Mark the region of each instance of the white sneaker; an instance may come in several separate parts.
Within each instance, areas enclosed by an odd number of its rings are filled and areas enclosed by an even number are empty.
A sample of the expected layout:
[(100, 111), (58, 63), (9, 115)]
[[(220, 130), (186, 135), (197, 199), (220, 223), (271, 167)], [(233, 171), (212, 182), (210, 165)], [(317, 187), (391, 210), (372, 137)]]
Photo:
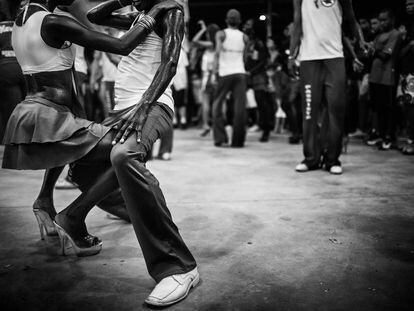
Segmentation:
[(331, 167), (329, 171), (332, 174), (337, 175), (341, 175), (343, 172), (342, 167), (339, 165), (335, 165)]
[(145, 300), (146, 303), (153, 306), (168, 306), (173, 304), (186, 298), (191, 288), (195, 287), (199, 283), (200, 279), (197, 267), (190, 272), (183, 274), (173, 275), (165, 278), (160, 281), (155, 287), (151, 294)]
[(298, 172), (305, 172), (309, 171), (309, 167), (305, 164), (303, 163), (298, 164), (295, 168), (295, 170)]

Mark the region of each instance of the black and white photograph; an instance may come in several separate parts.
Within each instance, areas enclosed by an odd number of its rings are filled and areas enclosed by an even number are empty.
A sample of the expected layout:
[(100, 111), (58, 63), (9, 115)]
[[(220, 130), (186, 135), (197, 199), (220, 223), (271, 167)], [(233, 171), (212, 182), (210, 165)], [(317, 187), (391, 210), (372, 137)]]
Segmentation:
[(414, 311), (414, 0), (0, 0), (0, 311), (116, 311), (149, 310), (200, 311)]

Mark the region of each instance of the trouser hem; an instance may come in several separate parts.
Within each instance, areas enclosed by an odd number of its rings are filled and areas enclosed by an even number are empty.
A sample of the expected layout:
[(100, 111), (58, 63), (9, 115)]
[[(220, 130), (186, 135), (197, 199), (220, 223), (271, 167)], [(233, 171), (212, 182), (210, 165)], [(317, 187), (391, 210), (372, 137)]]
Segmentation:
[(158, 283), (163, 279), (170, 276), (178, 274), (183, 274), (187, 273), (191, 271), (197, 267), (197, 264), (194, 264), (188, 268), (176, 267), (172, 267), (169, 269), (155, 276), (153, 276), (153, 279)]

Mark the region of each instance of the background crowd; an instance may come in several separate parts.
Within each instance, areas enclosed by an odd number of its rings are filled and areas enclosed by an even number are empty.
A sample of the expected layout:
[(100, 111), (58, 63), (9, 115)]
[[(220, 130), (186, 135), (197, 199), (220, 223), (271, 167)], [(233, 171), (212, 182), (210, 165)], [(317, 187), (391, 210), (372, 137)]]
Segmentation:
[[(292, 24), (287, 24), (282, 34), (276, 37), (263, 35), (263, 31), (257, 29), (263, 26), (257, 17), (241, 16), (235, 9), (226, 15), (226, 21), (233, 20), (234, 27), (243, 31), (246, 45), (243, 61), (244, 78), (241, 82), (248, 86), (241, 88), (227, 86), (219, 90), (215, 53), (218, 34), (222, 29), (215, 23), (206, 24), (203, 20), (198, 21), (198, 29), (187, 29), (187, 35), (183, 44), (173, 88), (176, 111), (174, 122), (175, 128), (183, 130), (193, 127), (199, 129), (200, 139), (210, 139), (214, 124), (222, 121), (226, 132), (221, 140), (213, 139), (216, 147), (227, 145), (242, 147), (245, 141), (233, 142), (238, 136), (230, 133), (240, 127), (249, 132), (261, 131), (260, 142), (268, 142), (273, 133), (289, 133), (288, 144), (300, 144), (302, 137), (302, 114), (299, 73), (288, 72), (289, 45), (292, 28)], [(383, 150), (398, 149), (405, 155), (414, 155), (414, 39), (413, 24), (414, 0), (406, 0), (407, 14), (397, 19), (392, 10), (385, 8), (364, 17), (356, 10), (362, 32), (369, 48), (362, 50), (355, 49), (353, 40), (344, 38), (347, 75), (347, 107), (343, 145), (345, 153), (350, 138), (361, 139), (368, 145)], [(85, 108), (88, 119), (100, 122), (107, 117), (109, 112), (114, 106), (114, 81), (120, 56), (79, 48), (75, 65), (78, 94)], [(24, 98), (25, 88), (22, 75), (12, 51), (10, 40), (12, 22), (19, 8), (10, 1), (0, 0), (0, 140), (3, 135), (8, 117), (16, 104)], [(171, 157), (173, 133), (164, 137), (158, 157), (168, 161)], [(393, 50), (392, 57), (385, 59), (378, 57), (385, 44)], [(99, 29), (116, 37), (121, 35), (120, 31), (108, 28)], [(128, 7), (118, 13), (127, 14), (132, 9)], [(222, 103), (215, 103), (219, 96)]]

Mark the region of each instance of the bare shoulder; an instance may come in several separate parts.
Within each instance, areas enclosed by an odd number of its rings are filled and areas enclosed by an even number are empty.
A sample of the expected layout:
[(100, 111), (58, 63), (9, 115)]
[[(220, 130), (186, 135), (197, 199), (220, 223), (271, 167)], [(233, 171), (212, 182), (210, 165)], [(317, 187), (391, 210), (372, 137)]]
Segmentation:
[(217, 32), (216, 35), (216, 39), (223, 40), (224, 40), (226, 35), (224, 31), (225, 30), (221, 30)]

